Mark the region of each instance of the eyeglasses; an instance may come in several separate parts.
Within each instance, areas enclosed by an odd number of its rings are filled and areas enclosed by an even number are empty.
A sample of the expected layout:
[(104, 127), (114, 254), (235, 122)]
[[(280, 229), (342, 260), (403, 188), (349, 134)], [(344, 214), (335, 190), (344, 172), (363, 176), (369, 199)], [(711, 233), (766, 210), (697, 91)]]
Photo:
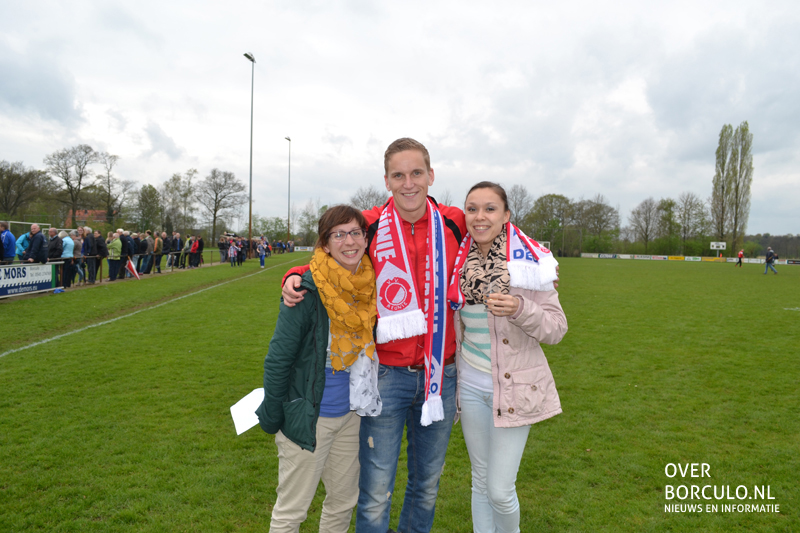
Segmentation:
[(363, 229), (356, 229), (349, 232), (339, 231), (330, 233), (329, 236), (333, 241), (338, 242), (343, 242), (346, 238), (348, 234), (355, 240), (359, 240), (365, 238), (365, 233)]

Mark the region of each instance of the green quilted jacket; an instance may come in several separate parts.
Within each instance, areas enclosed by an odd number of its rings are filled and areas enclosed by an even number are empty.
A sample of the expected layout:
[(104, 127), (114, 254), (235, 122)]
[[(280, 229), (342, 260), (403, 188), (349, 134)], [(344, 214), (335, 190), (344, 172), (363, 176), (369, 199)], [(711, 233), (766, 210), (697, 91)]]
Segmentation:
[(328, 316), (309, 270), (302, 277), (301, 289), (308, 290), (303, 300), (292, 309), (281, 303), (279, 316), (264, 363), (264, 400), (256, 411), (260, 425), (265, 432), (275, 434), (280, 429), (285, 436), (301, 447), (313, 452), (316, 445), (316, 428), (325, 382), (325, 373), (329, 328)]

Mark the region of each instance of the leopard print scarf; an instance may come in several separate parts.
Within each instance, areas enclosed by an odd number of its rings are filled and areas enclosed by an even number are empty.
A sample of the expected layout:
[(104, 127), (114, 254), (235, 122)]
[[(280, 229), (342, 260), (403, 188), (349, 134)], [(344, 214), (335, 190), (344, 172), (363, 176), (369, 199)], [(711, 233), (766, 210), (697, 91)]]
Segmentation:
[[(484, 303), (486, 293), (509, 293), (510, 280), (507, 265), (506, 249), (507, 237), (506, 226), (504, 225), (501, 234), (496, 237), (488, 253), (485, 257), (480, 253), (477, 243), (473, 241), (463, 268), (460, 280), (460, 287), (467, 305), (473, 305)], [(491, 283), (492, 291), (486, 291)]]

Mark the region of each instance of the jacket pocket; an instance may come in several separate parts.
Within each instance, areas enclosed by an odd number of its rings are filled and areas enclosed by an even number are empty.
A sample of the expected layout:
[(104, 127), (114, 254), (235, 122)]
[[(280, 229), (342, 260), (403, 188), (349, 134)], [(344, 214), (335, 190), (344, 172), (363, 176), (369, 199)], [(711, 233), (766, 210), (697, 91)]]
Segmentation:
[(544, 388), (545, 382), (540, 373), (534, 368), (514, 371), (511, 375), (512, 379), (512, 393), (513, 407), (518, 415), (536, 414), (542, 410), (546, 394)]
[(297, 398), (297, 399), (283, 403), (284, 422), (281, 428), (282, 432), (290, 439), (299, 445), (304, 447), (315, 446), (315, 431), (316, 411), (311, 402), (303, 398)]

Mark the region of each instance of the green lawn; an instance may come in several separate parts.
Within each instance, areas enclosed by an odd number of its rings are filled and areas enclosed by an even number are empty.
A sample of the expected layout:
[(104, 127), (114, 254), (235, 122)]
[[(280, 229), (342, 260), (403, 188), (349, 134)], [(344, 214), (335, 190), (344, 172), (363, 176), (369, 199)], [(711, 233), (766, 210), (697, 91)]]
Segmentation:
[[(522, 504), (522, 531), (800, 531), (799, 446), (800, 265), (778, 267), (780, 274), (763, 276), (763, 266), (701, 263), (579, 259), (562, 259), (560, 294), (571, 328), (561, 345), (546, 348), (565, 413), (533, 427), (516, 485)], [(236, 437), (228, 407), (261, 383), (263, 359), (277, 315), (280, 279), (288, 262), (303, 263), (308, 253), (271, 257), (264, 271), (252, 260), (239, 269), (222, 266), (16, 301), (0, 301), (0, 353), (116, 317), (116, 321), (0, 357), (0, 531), (267, 531), (277, 480), (277, 460), (273, 437), (256, 428)], [(435, 532), (471, 532), (469, 464), (460, 425), (454, 429), (438, 502)], [(722, 506), (740, 500), (665, 500), (665, 485), (736, 486), (769, 485), (772, 500), (757, 503), (779, 504), (781, 513), (722, 512)], [(711, 478), (667, 478), (667, 463), (709, 463)], [(665, 504), (718, 504), (717, 513), (665, 512)], [(394, 496), (392, 527), (396, 526), (406, 478), (401, 467)], [(320, 489), (303, 532), (315, 531), (324, 491)]]

